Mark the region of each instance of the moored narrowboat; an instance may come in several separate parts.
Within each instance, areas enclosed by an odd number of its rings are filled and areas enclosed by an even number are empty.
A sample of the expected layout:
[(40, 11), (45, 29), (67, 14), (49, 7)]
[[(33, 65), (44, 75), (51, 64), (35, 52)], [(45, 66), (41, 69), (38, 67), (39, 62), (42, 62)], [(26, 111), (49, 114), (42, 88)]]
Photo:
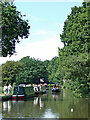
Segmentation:
[(18, 85), (20, 86), (15, 86), (14, 89), (12, 97), (12, 100), (16, 100), (25, 99), (28, 97), (30, 97), (34, 96), (34, 93), (33, 86), (22, 86)]
[(46, 93), (46, 91), (45, 86), (38, 86), (40, 85), (34, 86), (29, 86), (21, 85), (17, 85), (19, 86), (15, 86), (14, 89), (12, 96), (12, 100), (24, 100), (30, 97), (34, 97), (36, 93), (37, 94), (42, 94)]

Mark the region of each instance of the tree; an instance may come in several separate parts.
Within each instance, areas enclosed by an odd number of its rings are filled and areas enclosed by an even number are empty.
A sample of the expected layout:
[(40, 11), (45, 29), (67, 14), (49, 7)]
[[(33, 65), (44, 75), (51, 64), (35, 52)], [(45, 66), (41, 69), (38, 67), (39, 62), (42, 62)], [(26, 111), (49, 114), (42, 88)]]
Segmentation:
[(23, 20), (22, 18), (26, 15), (22, 15), (21, 12), (20, 12), (16, 10), (16, 6), (12, 3), (14, 2), (9, 3), (11, 2), (0, 2), (0, 3), (2, 7), (2, 56), (5, 57), (8, 55), (10, 55), (10, 56), (14, 54), (16, 52), (15, 49), (16, 43), (19, 43), (20, 42), (19, 38), (28, 38), (29, 34), (29, 31), (30, 27), (28, 23), (28, 20)]
[(89, 55), (90, 57), (89, 43), (90, 29), (89, 31), (90, 24), (89, 26), (90, 17), (88, 17), (88, 13), (90, 9), (90, 1), (89, 3), (85, 3), (84, 1), (83, 6), (79, 7), (73, 7), (71, 13), (67, 18), (68, 19), (64, 22), (64, 26), (62, 34), (60, 35), (61, 39), (61, 40), (64, 44), (64, 48), (60, 49), (59, 47), (59, 66), (60, 74), (62, 78), (66, 79), (66, 83), (68, 84), (68, 87), (72, 89), (75, 95), (80, 96), (89, 96), (89, 80), (90, 72), (89, 74), (90, 68), (89, 61), (90, 63)]
[(89, 26), (88, 12), (88, 8), (85, 2), (84, 2), (82, 7), (76, 7), (78, 6), (73, 7), (70, 15), (68, 15), (67, 19), (64, 23), (64, 26), (62, 34), (60, 35), (61, 39), (61, 40), (64, 44), (63, 52), (64, 51), (68, 51), (66, 52), (68, 56), (69, 55), (74, 55), (72, 54), (76, 55), (80, 53), (83, 53), (88, 52), (89, 46), (89, 31), (90, 33)]
[(18, 84), (25, 83), (26, 84), (39, 83), (40, 81), (39, 82), (40, 78), (44, 78), (44, 81), (47, 82), (48, 74), (47, 69), (46, 71), (46, 66), (43, 64), (46, 64), (41, 61), (37, 59), (37, 60), (33, 58), (31, 58), (28, 56), (23, 58), (19, 61), (23, 63), (23, 66), (20, 70), (16, 76), (16, 83)]
[(50, 83), (57, 83), (58, 81), (58, 80), (55, 75), (56, 72), (58, 67), (58, 62), (57, 61), (58, 57), (53, 57), (55, 58), (51, 58), (53, 59), (49, 62), (47, 70), (48, 70), (48, 78)]
[(17, 61), (18, 62), (12, 61), (8, 61), (4, 64), (2, 64), (1, 68), (2, 66), (2, 81), (4, 86), (5, 82), (7, 84), (11, 83), (12, 85), (14, 83), (16, 79), (16, 75), (20, 69), (23, 65), (23, 64)]

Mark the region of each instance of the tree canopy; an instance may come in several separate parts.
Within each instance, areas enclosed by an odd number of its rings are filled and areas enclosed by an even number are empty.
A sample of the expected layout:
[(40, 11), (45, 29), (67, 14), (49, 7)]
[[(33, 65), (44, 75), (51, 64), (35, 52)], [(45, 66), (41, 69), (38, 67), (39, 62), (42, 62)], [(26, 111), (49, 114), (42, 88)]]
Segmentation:
[(44, 80), (44, 82), (48, 82), (48, 72), (46, 68), (48, 60), (47, 62), (42, 62), (42, 61), (37, 59), (37, 60), (33, 58), (31, 58), (28, 56), (23, 58), (19, 61), (8, 61), (4, 64), (2, 64), (2, 81), (4, 86), (5, 82), (7, 84), (12, 83), (10, 84), (17, 83), (15, 84), (20, 84), (24, 83), (25, 84), (40, 83), (40, 78)]
[(32, 83), (30, 84), (35, 83), (39, 83), (40, 82), (40, 78), (43, 78), (46, 83), (48, 80), (48, 75), (47, 77), (48, 73), (46, 69), (46, 67), (43, 63), (43, 62), (37, 59), (37, 60), (33, 58), (31, 58), (28, 56), (23, 58), (19, 61), (22, 63), (23, 63), (23, 67), (21, 69), (18, 73), (16, 77), (16, 83), (18, 84), (23, 83), (27, 84)]
[(76, 6), (71, 9), (71, 13), (72, 14), (68, 15), (67, 19), (64, 23), (64, 26), (62, 34), (60, 35), (61, 39), (61, 40), (64, 44), (63, 52), (64, 51), (65, 51), (67, 55), (76, 55), (80, 53), (83, 53), (88, 52), (89, 43), (89, 39), (90, 35), (89, 37), (90, 32), (89, 27), (88, 10), (88, 9), (87, 5), (84, 1), (83, 6), (79, 7)]
[(23, 65), (23, 64), (17, 61), (18, 62), (12, 61), (8, 61), (4, 64), (2, 64), (1, 68), (2, 66), (2, 82), (3, 84), (2, 85), (11, 83), (12, 85), (16, 80), (16, 75), (20, 69)]
[(30, 27), (28, 23), (28, 20), (24, 20), (23, 17), (26, 15), (22, 15), (21, 12), (17, 11), (16, 6), (12, 3), (14, 2), (0, 2), (0, 3), (2, 7), (2, 56), (5, 57), (8, 55), (10, 56), (14, 54), (16, 51), (15, 52), (16, 43), (18, 43), (21, 41), (18, 39), (23, 38), (21, 39), (25, 38), (28, 38), (29, 34), (29, 31)]
[(90, 2), (88, 3), (83, 2), (83, 6), (79, 7), (76, 7), (76, 6), (71, 9), (71, 14), (66, 18), (68, 19), (64, 22), (64, 26), (62, 34), (60, 35), (61, 39), (61, 40), (64, 44), (64, 48), (60, 49), (59, 50), (59, 66), (60, 74), (62, 78), (66, 79), (66, 84), (67, 84), (69, 88), (71, 88), (76, 95), (83, 96), (83, 95), (88, 96), (89, 94), (89, 75), (90, 77), (89, 68), (89, 61), (90, 63), (89, 56), (90, 56), (89, 49), (89, 41), (90, 33), (89, 26), (90, 28), (89, 22), (90, 20), (88, 18), (88, 11), (90, 7)]

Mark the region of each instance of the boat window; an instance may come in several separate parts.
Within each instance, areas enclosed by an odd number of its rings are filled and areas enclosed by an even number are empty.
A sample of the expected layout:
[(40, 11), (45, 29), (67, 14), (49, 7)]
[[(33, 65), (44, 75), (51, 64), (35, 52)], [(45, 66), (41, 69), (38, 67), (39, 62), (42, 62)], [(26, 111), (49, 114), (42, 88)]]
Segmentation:
[(23, 87), (19, 87), (19, 94), (24, 94), (24, 88)]
[(15, 96), (18, 92), (18, 87), (14, 87), (14, 91), (13, 93)]

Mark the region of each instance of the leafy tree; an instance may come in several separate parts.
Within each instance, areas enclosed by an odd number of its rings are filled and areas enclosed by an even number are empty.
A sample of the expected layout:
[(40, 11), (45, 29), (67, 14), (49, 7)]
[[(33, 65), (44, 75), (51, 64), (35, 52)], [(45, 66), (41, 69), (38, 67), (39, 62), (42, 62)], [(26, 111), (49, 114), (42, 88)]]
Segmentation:
[(89, 96), (89, 78), (90, 74), (89, 73), (89, 69), (90, 65), (89, 64), (90, 60), (88, 59), (90, 55), (89, 50), (89, 26), (88, 11), (90, 7), (90, 1), (89, 3), (85, 3), (84, 1), (83, 6), (79, 7), (76, 7), (72, 8), (71, 14), (69, 15), (67, 19), (64, 23), (64, 26), (62, 34), (60, 35), (61, 39), (61, 40), (64, 44), (64, 48), (60, 49), (59, 50), (59, 67), (61, 78), (67, 79), (66, 80), (66, 82), (68, 86), (69, 89), (70, 87), (73, 91), (75, 95), (80, 96)]
[(0, 4), (2, 7), (2, 56), (6, 57), (7, 55), (11, 55), (10, 56), (14, 54), (15, 53), (15, 49), (16, 43), (19, 43), (20, 42), (19, 38), (28, 38), (29, 34), (30, 25), (29, 27), (28, 22), (28, 20), (21, 19), (26, 15), (22, 15), (21, 12), (17, 11), (16, 6), (12, 3), (14, 2), (0, 2)]
[(66, 21), (64, 22), (64, 26), (62, 34), (60, 35), (61, 39), (61, 40), (64, 44), (64, 46), (63, 51), (67, 51), (66, 54), (69, 55), (74, 55), (72, 54), (76, 55), (80, 53), (83, 53), (88, 52), (89, 40), (89, 35), (90, 29), (89, 31), (89, 26), (88, 21), (89, 23), (88, 16), (88, 8), (85, 2), (84, 1), (83, 6), (79, 7), (76, 6), (71, 9), (72, 10), (70, 15), (68, 15), (68, 17)]
[(17, 61), (18, 62), (12, 61), (8, 61), (4, 64), (2, 64), (1, 68), (2, 66), (2, 81), (4, 86), (5, 82), (7, 84), (11, 83), (12, 85), (15, 81), (16, 77), (16, 75), (22, 66), (23, 64)]
[(23, 68), (21, 68), (21, 69), (17, 75), (16, 78), (16, 83), (19, 84), (23, 83), (28, 84), (37, 83), (41, 82), (40, 81), (39, 82), (40, 78), (44, 78), (45, 82), (47, 82), (47, 76), (48, 74), (45, 66), (42, 61), (38, 60), (33, 59), (35, 58), (31, 58), (28, 56), (23, 58), (19, 61), (23, 63)]
[(52, 59), (49, 63), (47, 70), (48, 70), (48, 78), (50, 83), (57, 83), (58, 81), (58, 80), (55, 75), (56, 71), (57, 71), (58, 65), (57, 58), (59, 57), (56, 57), (52, 58)]

